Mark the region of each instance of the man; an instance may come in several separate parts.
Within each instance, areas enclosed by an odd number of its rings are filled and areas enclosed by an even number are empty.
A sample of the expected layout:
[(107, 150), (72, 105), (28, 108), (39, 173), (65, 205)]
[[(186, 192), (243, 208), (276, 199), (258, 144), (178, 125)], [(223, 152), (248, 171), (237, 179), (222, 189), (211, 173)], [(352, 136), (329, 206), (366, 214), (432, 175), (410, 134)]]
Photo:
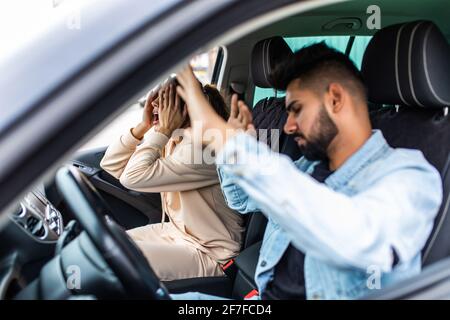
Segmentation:
[[(343, 54), (320, 43), (302, 49), (279, 67), (273, 76), (277, 89), (286, 90), (287, 121), (283, 129), (294, 136), (304, 156), (293, 164), (287, 157), (270, 151), (266, 146), (219, 119), (201, 96), (189, 67), (180, 74), (178, 91), (188, 104), (188, 111), (195, 126), (202, 125), (204, 131), (214, 127), (223, 134), (224, 140), (215, 139), (212, 144), (218, 153), (217, 160), (222, 186), (228, 205), (242, 213), (261, 211), (270, 218), (265, 233), (255, 276), (260, 298), (273, 298), (288, 299), (301, 298), (300, 288), (304, 279), (308, 299), (351, 299), (361, 297), (374, 288), (382, 287), (420, 272), (421, 264), (420, 253), (430, 233), (442, 199), (442, 187), (439, 173), (425, 159), (420, 151), (391, 148), (379, 130), (372, 130), (369, 118), (365, 87), (357, 67)], [(242, 129), (250, 127), (251, 117), (241, 108)], [(270, 173), (264, 173), (264, 166), (269, 163), (277, 164)], [(300, 267), (304, 263), (304, 275)], [(300, 251), (305, 253), (304, 262)]]

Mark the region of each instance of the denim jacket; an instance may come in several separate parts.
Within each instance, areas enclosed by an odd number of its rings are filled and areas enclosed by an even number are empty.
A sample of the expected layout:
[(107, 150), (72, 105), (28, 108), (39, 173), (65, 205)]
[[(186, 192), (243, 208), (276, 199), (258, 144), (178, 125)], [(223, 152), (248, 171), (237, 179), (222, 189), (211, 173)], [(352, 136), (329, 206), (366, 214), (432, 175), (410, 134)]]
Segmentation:
[[(290, 243), (305, 253), (304, 271), (307, 299), (354, 299), (408, 277), (418, 274), (421, 269), (421, 252), (432, 229), (434, 220), (442, 200), (442, 183), (438, 171), (428, 163), (420, 151), (389, 147), (380, 130), (374, 130), (367, 142), (321, 184), (309, 176), (317, 163), (302, 158), (293, 163), (288, 157), (274, 152), (247, 134), (239, 134), (228, 141), (216, 159), (222, 189), (228, 205), (233, 209), (243, 213), (260, 211), (269, 217), (256, 270), (255, 279), (260, 293), (264, 291), (269, 281), (273, 279), (274, 269)], [(399, 261), (394, 263), (394, 249)]]

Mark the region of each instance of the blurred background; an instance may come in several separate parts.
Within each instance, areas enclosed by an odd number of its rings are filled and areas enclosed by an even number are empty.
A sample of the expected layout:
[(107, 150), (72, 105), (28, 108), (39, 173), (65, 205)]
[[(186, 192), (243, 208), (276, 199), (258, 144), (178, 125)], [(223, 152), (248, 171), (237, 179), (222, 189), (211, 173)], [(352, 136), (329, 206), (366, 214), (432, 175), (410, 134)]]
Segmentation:
[[(108, 126), (104, 128), (96, 135), (80, 148), (79, 151), (82, 151), (90, 149), (109, 145), (111, 141), (123, 134), (124, 131), (138, 124), (142, 117), (142, 107), (137, 100), (136, 103), (132, 105), (124, 112), (111, 122)], [(203, 52), (195, 56), (191, 61), (194, 72), (198, 79), (204, 84), (210, 83), (212, 78), (213, 70), (218, 53), (218, 46), (206, 52)]]

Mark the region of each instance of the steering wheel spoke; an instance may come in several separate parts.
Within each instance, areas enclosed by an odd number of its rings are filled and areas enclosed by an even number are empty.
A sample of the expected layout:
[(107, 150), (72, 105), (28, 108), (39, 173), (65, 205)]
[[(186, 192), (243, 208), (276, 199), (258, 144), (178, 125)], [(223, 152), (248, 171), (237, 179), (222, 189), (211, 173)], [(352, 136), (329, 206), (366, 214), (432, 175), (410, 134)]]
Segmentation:
[(127, 296), (133, 299), (170, 299), (168, 292), (158, 278), (140, 250), (126, 233), (124, 229), (108, 216), (109, 210), (107, 204), (93, 185), (79, 169), (73, 166), (67, 166), (58, 170), (56, 177), (56, 185), (59, 191), (80, 224), (127, 292)]

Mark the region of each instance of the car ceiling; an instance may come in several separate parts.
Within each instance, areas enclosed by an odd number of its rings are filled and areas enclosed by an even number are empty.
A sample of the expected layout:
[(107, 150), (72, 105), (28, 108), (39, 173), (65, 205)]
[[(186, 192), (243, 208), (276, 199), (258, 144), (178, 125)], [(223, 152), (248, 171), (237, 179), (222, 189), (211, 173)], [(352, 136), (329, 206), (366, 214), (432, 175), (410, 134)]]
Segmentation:
[[(379, 1), (375, 0), (354, 0), (352, 1), (345, 1), (320, 7), (306, 12), (299, 13), (270, 24), (236, 40), (226, 46), (228, 54), (221, 87), (226, 95), (228, 92), (230, 83), (238, 83), (245, 86), (245, 99), (250, 105), (253, 100), (253, 83), (249, 75), (249, 57), (254, 44), (260, 40), (279, 35), (286, 37), (317, 36), (360, 35), (372, 35), (378, 30), (369, 30), (366, 25), (366, 21), (369, 15), (366, 11), (369, 5), (379, 5), (381, 13), (381, 28), (392, 24), (423, 19), (432, 20), (437, 24), (450, 42), (450, 8), (448, 0), (432, 0), (428, 1), (414, 0)], [(351, 30), (343, 24), (330, 30), (323, 29), (325, 25), (337, 19), (343, 20), (348, 18), (361, 20), (361, 27), (357, 30)]]
[[(436, 23), (450, 41), (450, 8), (448, 0), (432, 0), (428, 1), (418, 0), (398, 0), (394, 1), (360, 0), (355, 0), (330, 5), (289, 17), (261, 29), (245, 37), (248, 41), (251, 39), (255, 41), (277, 35), (281, 35), (285, 37), (314, 36), (349, 35), (371, 35), (377, 30), (369, 30), (366, 25), (366, 21), (369, 15), (366, 11), (369, 5), (379, 5), (381, 13), (381, 27), (397, 23), (422, 19), (431, 20)], [(357, 30), (352, 30), (342, 24), (330, 30), (325, 30), (323, 26), (337, 19), (344, 19), (351, 18), (360, 19), (361, 23), (361, 27)]]

